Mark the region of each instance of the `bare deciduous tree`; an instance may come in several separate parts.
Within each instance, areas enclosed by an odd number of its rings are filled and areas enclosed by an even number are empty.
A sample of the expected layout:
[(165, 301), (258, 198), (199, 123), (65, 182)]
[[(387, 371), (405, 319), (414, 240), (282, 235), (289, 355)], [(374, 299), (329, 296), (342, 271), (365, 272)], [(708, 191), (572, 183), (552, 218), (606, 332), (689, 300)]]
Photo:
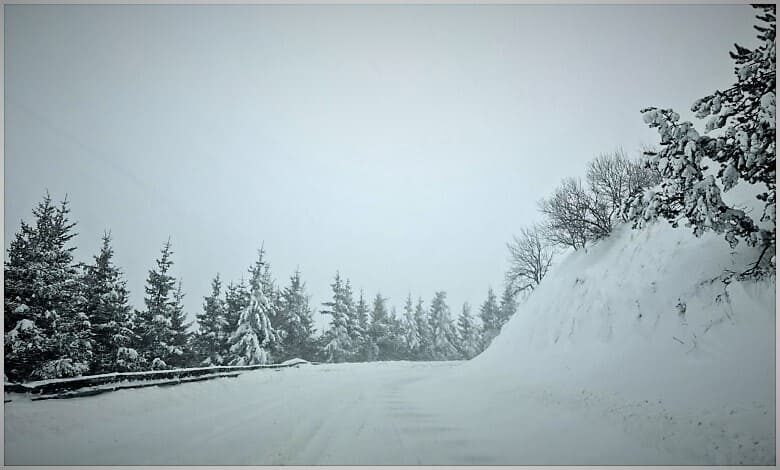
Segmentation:
[(518, 236), (514, 236), (512, 242), (508, 243), (510, 267), (506, 274), (506, 279), (514, 294), (533, 289), (538, 286), (550, 267), (553, 256), (553, 249), (546, 241), (542, 233), (542, 229), (539, 225), (528, 228), (523, 228)]
[(604, 218), (608, 218), (612, 224), (618, 221), (626, 222), (629, 220), (625, 207), (630, 198), (641, 193), (646, 189), (660, 183), (660, 173), (647, 164), (646, 159), (630, 160), (620, 148), (610, 154), (602, 154), (588, 163), (586, 176), (591, 193), (604, 204), (605, 214), (601, 214)]
[(539, 204), (540, 211), (548, 217), (544, 227), (544, 235), (551, 244), (568, 246), (578, 249), (584, 247), (587, 241), (600, 239), (609, 235), (616, 223), (629, 221), (630, 217), (627, 208), (630, 201), (646, 189), (660, 183), (660, 173), (643, 159), (634, 160), (627, 158), (623, 150), (619, 149), (611, 154), (602, 154), (587, 164), (586, 186), (578, 179), (570, 178), (564, 179), (550, 198), (542, 200)]
[(595, 240), (605, 237), (611, 232), (612, 222), (609, 218), (608, 203), (604, 198), (590, 192), (584, 187), (579, 179), (565, 178), (550, 198), (540, 201), (539, 206), (541, 212), (548, 217), (543, 232), (545, 237), (550, 243), (559, 245), (570, 246), (576, 249), (583, 248), (588, 240)]

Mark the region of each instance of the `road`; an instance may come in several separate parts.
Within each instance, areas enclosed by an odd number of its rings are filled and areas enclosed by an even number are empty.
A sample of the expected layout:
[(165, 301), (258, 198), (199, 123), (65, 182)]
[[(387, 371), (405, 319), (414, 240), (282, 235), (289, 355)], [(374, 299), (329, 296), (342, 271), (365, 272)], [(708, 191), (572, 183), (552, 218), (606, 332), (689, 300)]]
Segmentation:
[(237, 377), (173, 386), (118, 391), (91, 397), (33, 402), (19, 396), (5, 406), (5, 464), (10, 465), (345, 465), (522, 464), (653, 464), (686, 463), (686, 459), (668, 452), (653, 441), (626, 434), (617, 419), (607, 419), (603, 413), (595, 413), (578, 401), (564, 401), (535, 386), (501, 386), (486, 380), (474, 381), (460, 363), (382, 363), (324, 365), (249, 372)]

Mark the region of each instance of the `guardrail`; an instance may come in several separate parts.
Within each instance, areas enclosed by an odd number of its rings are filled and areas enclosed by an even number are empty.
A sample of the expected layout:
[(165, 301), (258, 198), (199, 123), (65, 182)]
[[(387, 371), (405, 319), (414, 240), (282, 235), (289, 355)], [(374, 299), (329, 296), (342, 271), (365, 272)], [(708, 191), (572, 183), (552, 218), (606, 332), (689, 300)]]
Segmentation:
[(114, 373), (22, 383), (4, 383), (4, 392), (32, 394), (37, 396), (32, 399), (70, 398), (78, 396), (87, 396), (122, 389), (169, 385), (225, 377), (235, 377), (246, 371), (262, 369), (278, 369), (298, 366), (302, 364), (317, 364), (302, 360), (292, 360), (279, 364), (273, 364), (238, 366), (218, 366), (137, 372)]

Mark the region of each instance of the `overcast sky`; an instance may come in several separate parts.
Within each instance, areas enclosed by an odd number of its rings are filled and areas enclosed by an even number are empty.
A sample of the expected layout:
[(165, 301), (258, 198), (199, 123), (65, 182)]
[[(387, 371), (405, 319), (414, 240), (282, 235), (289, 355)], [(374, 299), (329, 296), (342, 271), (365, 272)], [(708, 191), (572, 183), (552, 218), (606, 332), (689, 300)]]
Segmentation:
[(642, 123), (640, 108), (653, 105), (686, 110), (694, 99), (734, 82), (729, 52), (733, 43), (754, 44), (753, 11), (747, 6), (249, 6), (6, 6), (5, 11), (5, 247), (47, 189), (57, 201), (68, 194), (79, 233), (77, 259), (88, 260), (98, 250), (102, 231), (112, 230), (117, 263), (125, 270), (135, 307), (142, 307), (144, 281), (165, 239), (172, 238), (176, 276), (182, 277), (190, 316), (199, 311), (215, 272), (228, 281), (242, 277), (263, 240), (275, 275), (282, 284), (299, 265), (316, 309), (328, 296), (336, 269), (372, 297), (378, 290), (400, 309), (408, 291), (429, 301), (436, 290), (446, 290), (454, 317), (465, 300), (477, 308), (490, 285), (500, 292), (506, 267), (506, 241), (523, 226), (539, 221), (536, 201), (549, 194), (562, 177), (582, 175), (588, 159), (621, 145), (632, 154), (643, 144), (657, 143), (656, 134)]

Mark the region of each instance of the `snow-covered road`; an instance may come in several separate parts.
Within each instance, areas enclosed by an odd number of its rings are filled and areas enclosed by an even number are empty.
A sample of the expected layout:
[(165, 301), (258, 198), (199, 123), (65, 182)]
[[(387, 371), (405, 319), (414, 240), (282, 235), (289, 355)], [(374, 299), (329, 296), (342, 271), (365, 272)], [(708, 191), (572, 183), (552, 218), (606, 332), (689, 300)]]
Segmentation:
[(397, 363), (323, 365), (249, 372), (239, 377), (175, 386), (119, 391), (92, 397), (31, 402), (19, 396), (5, 406), (5, 463), (9, 465), (120, 465), (271, 464), (639, 464), (689, 463), (698, 460), (696, 455), (672, 454), (657, 444), (662, 440), (625, 432), (619, 421), (578, 401), (565, 401), (540, 388), (508, 386), (473, 380), (459, 363)]

